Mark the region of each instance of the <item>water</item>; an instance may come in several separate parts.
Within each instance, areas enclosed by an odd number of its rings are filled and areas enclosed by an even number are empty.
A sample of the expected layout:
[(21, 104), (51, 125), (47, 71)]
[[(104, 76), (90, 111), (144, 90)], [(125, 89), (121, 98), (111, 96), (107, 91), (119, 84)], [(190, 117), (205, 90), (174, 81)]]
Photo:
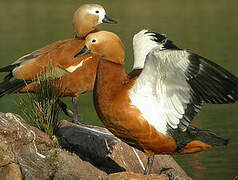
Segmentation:
[[(183, 48), (188, 48), (197, 53), (223, 66), (238, 77), (238, 60), (237, 62), (238, 50), (237, 44), (238, 36), (238, 21), (237, 0), (220, 0), (212, 1), (202, 0), (198, 1), (184, 0), (159, 1), (157, 0), (144, 1), (140, 0), (120, 1), (106, 1), (99, 1), (107, 10), (109, 17), (113, 18), (119, 21), (119, 25), (100, 25), (101, 29), (112, 31), (118, 34), (124, 43), (126, 51), (126, 68), (129, 73), (133, 63), (132, 42), (132, 35), (145, 28), (162, 33), (167, 33), (170, 39), (174, 41), (177, 45)], [(72, 14), (79, 6), (85, 3), (94, 3), (97, 1), (54, 0), (43, 0), (39, 1), (23, 0), (1, 0), (0, 5), (0, 66), (7, 65), (23, 55), (54, 41), (73, 37), (72, 24)], [(179, 156), (175, 156), (175, 158), (188, 174), (195, 179), (232, 179), (238, 175), (238, 140), (237, 136), (238, 116), (237, 110), (238, 104), (231, 105), (206, 105), (193, 123), (201, 128), (210, 130), (220, 135), (231, 139), (230, 144), (226, 147), (214, 148), (207, 151), (191, 155)], [(102, 125), (97, 117), (92, 104), (92, 94), (80, 96), (80, 108), (79, 110), (84, 121), (90, 124)], [(0, 98), (0, 112), (20, 112), (16, 105), (17, 99), (16, 95)], [(64, 98), (64, 101), (71, 105), (70, 98)], [(68, 118), (63, 115), (63, 118)]]

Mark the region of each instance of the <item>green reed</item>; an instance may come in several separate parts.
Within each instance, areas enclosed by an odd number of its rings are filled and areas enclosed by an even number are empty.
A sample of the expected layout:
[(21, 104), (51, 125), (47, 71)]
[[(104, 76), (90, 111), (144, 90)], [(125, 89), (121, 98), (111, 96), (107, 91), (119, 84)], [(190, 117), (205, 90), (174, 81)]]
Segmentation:
[(38, 128), (46, 133), (51, 135), (55, 133), (58, 127), (60, 121), (59, 118), (59, 114), (61, 110), (60, 105), (56, 102), (60, 99), (60, 94), (58, 90), (59, 86), (59, 84), (56, 85), (56, 81), (55, 80), (59, 78), (59, 74), (55, 73), (55, 69), (50, 69), (45, 73), (41, 73), (43, 74), (34, 81), (36, 83), (36, 89), (34, 93), (28, 93), (19, 97), (18, 103), (17, 103), (21, 113), (22, 113), (23, 117), (27, 123)]

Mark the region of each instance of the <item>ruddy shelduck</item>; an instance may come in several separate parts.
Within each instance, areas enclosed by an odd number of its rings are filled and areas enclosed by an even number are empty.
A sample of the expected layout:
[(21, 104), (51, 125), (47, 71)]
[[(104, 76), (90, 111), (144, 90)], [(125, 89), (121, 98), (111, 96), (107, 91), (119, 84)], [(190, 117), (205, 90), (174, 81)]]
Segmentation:
[[(84, 4), (74, 13), (73, 20), (73, 24), (75, 35), (75, 39), (70, 39), (58, 41), (44, 47), (29, 54), (22, 57), (12, 64), (6, 67), (1, 68), (0, 72), (9, 72), (0, 85), (0, 97), (9, 94), (16, 92), (26, 93), (27, 92), (34, 92), (37, 84), (36, 82), (31, 83), (32, 80), (42, 75), (42, 73), (46, 73), (46, 69), (48, 65), (52, 66), (54, 72), (56, 72), (58, 80), (60, 96), (71, 96), (73, 101), (73, 106), (74, 112), (73, 117), (76, 122), (78, 116), (77, 109), (77, 99), (82, 93), (86, 93), (92, 91), (94, 83), (96, 69), (98, 62), (98, 56), (90, 54), (77, 58), (73, 58), (74, 54), (82, 49), (84, 45), (85, 38), (89, 33), (100, 31), (96, 26), (102, 23), (110, 23), (114, 24), (118, 22), (107, 17), (104, 9), (102, 6), (95, 4)], [(71, 113), (65, 109), (66, 114)], [(30, 83), (29, 86), (25, 83)]]
[[(214, 146), (226, 145), (229, 141), (209, 131), (199, 129), (190, 125), (191, 121), (201, 108), (203, 103), (231, 103), (237, 101), (237, 93), (238, 81), (236, 77), (216, 64), (187, 50), (182, 50), (176, 47), (166, 36), (150, 32), (144, 31), (134, 37), (134, 46), (135, 54), (135, 62), (134, 71), (139, 68), (144, 68), (138, 73), (127, 75), (123, 67), (124, 61), (124, 48), (122, 43), (118, 36), (113, 33), (104, 31), (100, 31), (87, 36), (84, 48), (74, 56), (77, 57), (89, 53), (101, 55), (98, 65), (96, 75), (96, 79), (93, 92), (95, 109), (99, 117), (106, 127), (116, 136), (128, 144), (144, 152), (148, 155), (148, 161), (144, 173), (149, 175), (155, 154), (185, 154), (198, 152)], [(149, 46), (152, 48), (145, 50)]]

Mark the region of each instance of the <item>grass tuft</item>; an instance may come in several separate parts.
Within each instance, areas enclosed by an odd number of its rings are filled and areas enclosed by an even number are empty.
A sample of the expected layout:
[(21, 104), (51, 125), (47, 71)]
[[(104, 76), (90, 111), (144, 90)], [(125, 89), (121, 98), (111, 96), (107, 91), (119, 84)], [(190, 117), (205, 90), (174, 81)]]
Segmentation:
[(55, 83), (55, 73), (52, 69), (48, 69), (46, 73), (42, 73), (41, 77), (38, 77), (35, 81), (37, 84), (35, 93), (28, 93), (22, 96), (19, 96), (18, 105), (23, 116), (26, 122), (31, 125), (36, 127), (50, 135), (54, 134), (58, 128), (59, 122), (60, 122), (59, 118), (59, 114), (61, 110), (60, 106), (57, 102), (59, 98), (59, 93), (58, 89), (59, 85)]

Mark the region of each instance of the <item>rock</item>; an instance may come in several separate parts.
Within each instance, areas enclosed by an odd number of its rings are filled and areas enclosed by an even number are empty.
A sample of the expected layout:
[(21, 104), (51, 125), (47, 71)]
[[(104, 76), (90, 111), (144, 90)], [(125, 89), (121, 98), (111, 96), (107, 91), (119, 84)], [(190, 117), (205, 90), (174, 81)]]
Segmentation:
[(57, 149), (56, 151), (51, 153), (57, 153), (57, 156), (58, 166), (54, 175), (54, 179), (61, 180), (71, 180), (80, 179), (87, 180), (98, 179), (98, 177), (104, 177), (104, 179), (107, 175), (104, 171), (100, 171), (102, 170), (96, 168), (90, 163), (81, 159), (76, 155), (72, 153), (70, 153), (66, 151), (61, 149)]
[[(17, 163), (20, 167), (22, 175), (25, 180), (38, 179), (48, 179), (51, 172), (51, 167), (45, 161), (44, 154), (54, 147), (54, 143), (53, 142), (48, 135), (44, 133), (36, 128), (32, 127), (27, 124), (18, 116), (11, 113), (0, 113), (0, 163), (0, 168), (4, 168), (6, 164), (13, 163)], [(0, 175), (0, 176), (4, 175), (3, 170)], [(5, 157), (3, 162), (1, 157)], [(7, 173), (5, 176), (8, 177)], [(41, 152), (42, 154), (38, 153)]]
[[(78, 125), (71, 123), (67, 121), (62, 121), (59, 129), (57, 133), (61, 146), (72, 152), (76, 153), (81, 158), (90, 162), (100, 169), (104, 171), (108, 174), (120, 172), (124, 171), (138, 173), (143, 174), (145, 166), (147, 162), (147, 158), (145, 154), (140, 151), (133, 148), (111, 134), (107, 129), (99, 127), (86, 125)], [(190, 179), (183, 170), (170, 155), (156, 155), (154, 161), (152, 169), (152, 173), (160, 174), (162, 172), (166, 174), (167, 176), (186, 179)], [(170, 173), (166, 172), (171, 169)]]
[(108, 175), (107, 180), (169, 180), (169, 177), (164, 174), (159, 175), (157, 174), (151, 174), (147, 176), (145, 175), (133, 173), (125, 172), (121, 172), (123, 173), (115, 173)]
[[(81, 179), (85, 180), (98, 179), (104, 180), (109, 179), (169, 179), (181, 177), (185, 179), (188, 178), (185, 173), (170, 156), (157, 156), (153, 165), (152, 175), (146, 176), (143, 175), (143, 167), (147, 160), (145, 155), (139, 151), (132, 148), (115, 137), (104, 128), (94, 126), (78, 125), (65, 121), (62, 122), (57, 133), (57, 137), (48, 135), (40, 130), (25, 123), (22, 118), (11, 113), (0, 113), (0, 180), (16, 180), (20, 179), (29, 180), (46, 180), (50, 179), (59, 180), (66, 180)], [(170, 167), (174, 168), (172, 170), (164, 171), (162, 175), (159, 174), (163, 168), (168, 168)]]
[[(0, 151), (0, 167), (2, 167), (14, 162), (14, 155), (12, 151), (11, 152), (11, 147), (8, 143), (8, 142), (1, 138), (0, 141), (0, 148), (1, 146)], [(0, 133), (1, 135), (1, 131)]]
[(21, 171), (19, 167), (16, 163), (13, 163), (9, 164), (0, 168), (0, 179), (3, 180), (22, 180), (22, 176)]

